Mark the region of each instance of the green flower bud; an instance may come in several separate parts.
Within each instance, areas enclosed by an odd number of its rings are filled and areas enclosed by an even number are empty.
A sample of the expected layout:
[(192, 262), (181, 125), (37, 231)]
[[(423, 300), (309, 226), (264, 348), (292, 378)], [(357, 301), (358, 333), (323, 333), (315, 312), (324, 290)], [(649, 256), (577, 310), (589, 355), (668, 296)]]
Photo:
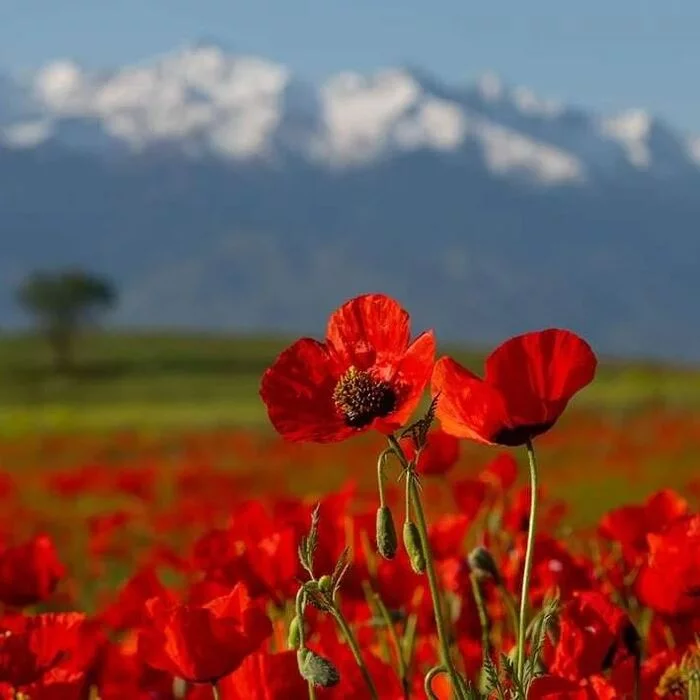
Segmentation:
[(472, 550), (468, 556), (468, 562), (471, 570), (477, 577), (482, 579), (491, 577), (498, 585), (501, 581), (501, 576), (492, 555), (486, 548), (479, 546)]
[(301, 639), (301, 626), (303, 623), (298, 616), (295, 615), (291, 621), (288, 632), (288, 637), (287, 641), (289, 649), (298, 649)]
[(328, 688), (337, 685), (341, 679), (338, 671), (334, 665), (328, 660), (307, 649), (298, 651), (298, 661), (301, 676), (306, 680), (316, 686)]
[(318, 581), (318, 585), (320, 590), (324, 593), (328, 594), (332, 592), (333, 583), (331, 576), (326, 574), (322, 576)]
[(417, 526), (412, 521), (405, 521), (403, 529), (403, 536), (404, 546), (409, 556), (411, 566), (415, 573), (424, 573), (426, 565), (425, 558), (419, 533)]
[(376, 525), (376, 537), (378, 552), (385, 559), (390, 560), (394, 558), (398, 547), (397, 536), (393, 518), (390, 509), (386, 506), (382, 506), (377, 510)]

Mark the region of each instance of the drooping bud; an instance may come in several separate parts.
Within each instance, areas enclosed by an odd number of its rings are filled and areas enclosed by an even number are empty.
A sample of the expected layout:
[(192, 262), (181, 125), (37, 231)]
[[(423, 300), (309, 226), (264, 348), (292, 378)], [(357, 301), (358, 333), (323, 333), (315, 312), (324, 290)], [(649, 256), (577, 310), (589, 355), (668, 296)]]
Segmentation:
[(468, 556), (468, 562), (471, 570), (479, 579), (492, 578), (499, 585), (501, 582), (501, 576), (497, 566), (490, 552), (484, 547), (480, 546), (473, 549)]
[(289, 628), (287, 641), (289, 649), (298, 649), (301, 639), (301, 625), (303, 624), (299, 617), (295, 615), (292, 619)]
[(418, 529), (416, 525), (411, 521), (405, 521), (403, 529), (403, 536), (404, 546), (409, 556), (411, 566), (415, 573), (424, 573), (426, 567), (426, 563), (422, 545)]
[(377, 510), (376, 525), (376, 536), (378, 552), (385, 559), (390, 560), (394, 558), (396, 554), (398, 546), (397, 535), (392, 514), (388, 506), (382, 506)]
[(326, 574), (326, 575), (321, 576), (318, 582), (319, 589), (325, 594), (329, 594), (332, 592), (333, 584), (332, 577)]
[(310, 650), (306, 649), (301, 649), (298, 653), (297, 657), (300, 673), (303, 678), (316, 686), (328, 688), (337, 685), (340, 680), (340, 675), (333, 663), (323, 657), (316, 654)]

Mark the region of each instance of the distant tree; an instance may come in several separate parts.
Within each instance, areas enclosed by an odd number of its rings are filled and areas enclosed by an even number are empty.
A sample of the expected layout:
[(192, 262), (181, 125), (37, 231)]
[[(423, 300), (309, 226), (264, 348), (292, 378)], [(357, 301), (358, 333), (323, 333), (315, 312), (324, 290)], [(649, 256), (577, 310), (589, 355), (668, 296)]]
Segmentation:
[(38, 271), (31, 274), (23, 281), (17, 291), (18, 301), (36, 320), (40, 330), (45, 336), (51, 348), (56, 369), (60, 371), (70, 370), (73, 363), (73, 348), (76, 335), (82, 327), (94, 321), (97, 315), (111, 307), (116, 301), (117, 295), (115, 289), (109, 281), (101, 277), (79, 269), (57, 271)]

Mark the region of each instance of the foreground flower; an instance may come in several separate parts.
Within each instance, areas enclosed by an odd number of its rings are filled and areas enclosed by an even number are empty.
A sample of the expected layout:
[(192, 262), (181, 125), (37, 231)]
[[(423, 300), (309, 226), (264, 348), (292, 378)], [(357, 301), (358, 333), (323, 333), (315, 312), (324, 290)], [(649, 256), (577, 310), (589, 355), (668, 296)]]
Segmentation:
[(139, 652), (147, 663), (154, 668), (166, 671), (191, 683), (214, 683), (236, 670), (247, 656), (259, 650), (262, 643), (272, 632), (271, 623), (265, 614), (250, 599), (243, 585), (239, 584), (228, 595), (214, 599), (202, 606), (190, 605), (168, 605), (158, 598), (147, 601), (148, 621), (139, 635)]
[(333, 313), (328, 324), (325, 343), (304, 337), (285, 350), (263, 376), (260, 393), (273, 426), (284, 438), (295, 441), (335, 442), (372, 428), (389, 434), (406, 423), (416, 408), (430, 376), (434, 361), (435, 343), (432, 332), (423, 333), (410, 343), (409, 314), (394, 299), (378, 294), (370, 294), (351, 299)]
[(636, 583), (637, 595), (642, 602), (657, 613), (673, 617), (685, 616), (688, 620), (700, 615), (700, 515), (685, 517), (673, 522), (662, 533), (648, 535), (649, 554), (647, 560), (639, 573)]
[(438, 397), (437, 415), (445, 431), (459, 437), (468, 438), (481, 443), (514, 446), (523, 444), (552, 427), (575, 393), (593, 380), (597, 362), (594, 353), (585, 341), (570, 331), (555, 329), (550, 329), (516, 336), (502, 344), (487, 358), (485, 378), (481, 379), (449, 357), (443, 357), (436, 363), (432, 380), (432, 394)]
[(0, 622), (0, 682), (6, 683), (15, 688), (19, 688), (38, 681), (43, 675), (60, 664), (68, 661), (72, 655), (80, 651), (80, 645), (86, 624), (84, 615), (76, 613), (45, 613), (31, 617), (19, 616)]

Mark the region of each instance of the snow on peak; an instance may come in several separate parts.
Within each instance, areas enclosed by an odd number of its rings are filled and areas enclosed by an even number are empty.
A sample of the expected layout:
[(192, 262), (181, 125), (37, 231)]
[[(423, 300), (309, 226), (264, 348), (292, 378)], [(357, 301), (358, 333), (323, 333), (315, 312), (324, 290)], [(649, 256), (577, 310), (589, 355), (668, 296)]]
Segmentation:
[(106, 77), (87, 75), (76, 65), (68, 61), (58, 61), (48, 65), (37, 74), (34, 85), (35, 96), (53, 115), (91, 117), (102, 121), (108, 134), (122, 139), (135, 147), (145, 146), (153, 141), (191, 138), (204, 145), (232, 156), (248, 156), (264, 149), (267, 138), (279, 121), (279, 102), (290, 77), (286, 68), (256, 57), (230, 57), (217, 47), (197, 46), (164, 57), (152, 64), (129, 67)]
[(485, 168), (498, 175), (514, 173), (544, 184), (580, 182), (591, 176), (615, 172), (621, 161), (631, 168), (664, 175), (700, 166), (700, 141), (681, 137), (640, 109), (606, 118), (566, 108), (523, 87), (509, 87), (496, 73), (484, 73), (471, 88), (446, 85), (419, 70), (391, 68), (369, 74), (342, 72), (319, 84), (297, 80), (285, 66), (256, 56), (234, 54), (214, 43), (205, 42), (106, 74), (91, 72), (68, 60), (54, 60), (34, 75), (26, 106), (1, 82), (0, 92), (7, 97), (0, 118), (0, 140), (18, 147), (31, 148), (50, 138), (74, 148), (102, 149), (104, 145), (140, 149), (166, 142), (192, 155), (211, 154), (230, 159), (273, 159), (290, 152), (324, 166), (346, 169), (409, 151), (478, 152)]
[(365, 162), (377, 156), (392, 140), (397, 130), (398, 143), (414, 147), (431, 138), (431, 126), (446, 126), (447, 139), (454, 142), (456, 132), (460, 132), (459, 115), (450, 112), (449, 106), (429, 103), (416, 79), (407, 72), (396, 70), (386, 70), (370, 76), (347, 72), (334, 76), (321, 86), (321, 106), (323, 117), (323, 131), (316, 140), (314, 148), (317, 155), (336, 164)]
[(651, 165), (652, 157), (648, 141), (652, 131), (653, 119), (646, 111), (639, 109), (633, 109), (603, 120), (601, 126), (603, 134), (618, 142), (624, 150), (629, 161), (637, 167), (646, 169)]
[(48, 64), (39, 71), (34, 80), (34, 92), (37, 99), (49, 108), (61, 114), (83, 109), (87, 97), (86, 92), (88, 88), (86, 79), (79, 65), (69, 60), (58, 60)]
[(529, 115), (548, 117), (555, 117), (560, 115), (563, 111), (563, 106), (555, 100), (539, 98), (533, 91), (525, 87), (518, 87), (513, 90), (513, 100), (515, 104), (522, 113)]

